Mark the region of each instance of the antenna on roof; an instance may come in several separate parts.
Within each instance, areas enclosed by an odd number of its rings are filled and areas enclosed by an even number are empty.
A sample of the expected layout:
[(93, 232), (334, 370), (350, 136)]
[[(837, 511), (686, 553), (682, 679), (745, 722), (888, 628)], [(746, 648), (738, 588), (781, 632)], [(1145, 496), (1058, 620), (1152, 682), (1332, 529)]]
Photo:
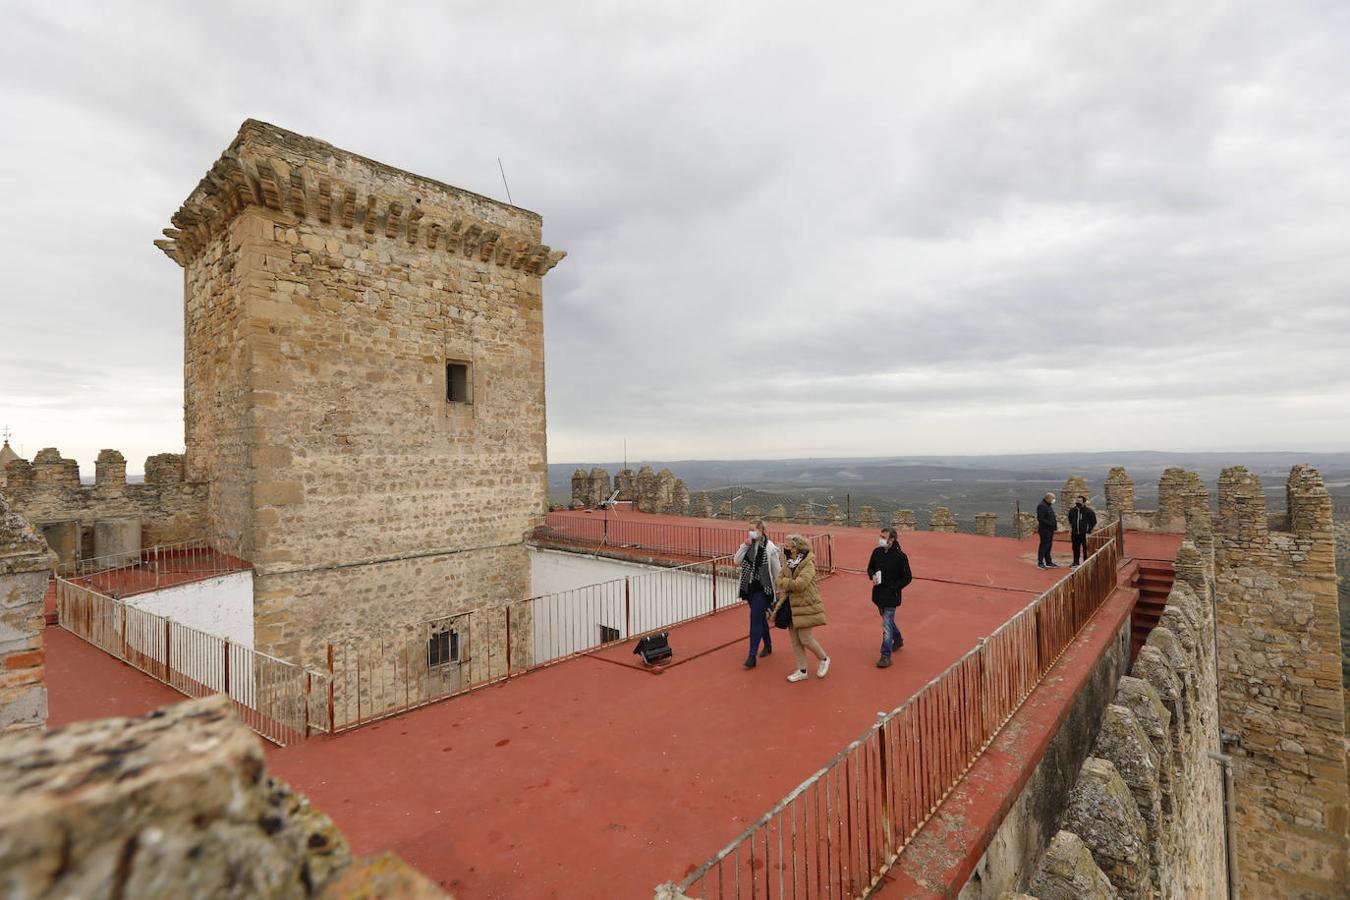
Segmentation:
[(514, 205), (509, 188), (502, 163), (501, 159), (499, 156), (497, 159), (503, 182), (508, 198), (508, 202), (512, 205)]
[(0, 435), (2, 435), (5, 443), (8, 443), (9, 439), (12, 435), (12, 432), (9, 426), (6, 423), (0, 431)]

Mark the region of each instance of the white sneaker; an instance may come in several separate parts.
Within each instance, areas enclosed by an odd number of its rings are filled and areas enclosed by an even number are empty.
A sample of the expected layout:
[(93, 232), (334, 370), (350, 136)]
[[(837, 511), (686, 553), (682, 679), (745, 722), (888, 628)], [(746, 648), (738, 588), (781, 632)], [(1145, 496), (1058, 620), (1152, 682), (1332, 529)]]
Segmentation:
[(806, 680), (808, 676), (807, 670), (798, 670), (787, 676), (787, 681), (792, 682), (798, 682)]
[(817, 678), (822, 678), (826, 677), (830, 666), (831, 660), (827, 658), (819, 662), (816, 675)]

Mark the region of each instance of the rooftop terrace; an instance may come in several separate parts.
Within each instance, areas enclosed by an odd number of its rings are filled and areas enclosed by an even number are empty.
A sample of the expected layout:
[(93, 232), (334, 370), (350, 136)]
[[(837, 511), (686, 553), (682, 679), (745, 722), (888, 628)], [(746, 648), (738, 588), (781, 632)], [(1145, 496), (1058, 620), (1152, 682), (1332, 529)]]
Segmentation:
[[(876, 538), (873, 530), (800, 526), (802, 534), (831, 534), (836, 573), (821, 583), (830, 624), (817, 633), (834, 662), (828, 678), (790, 685), (784, 678), (794, 668), (786, 633), (775, 632), (775, 653), (753, 670), (744, 670), (746, 611), (741, 606), (672, 629), (673, 664), (655, 672), (638, 668), (626, 643), (609, 647), (366, 727), (269, 751), (269, 766), (331, 815), (359, 853), (392, 850), (461, 897), (650, 896), (654, 884), (686, 874), (706, 860), (876, 720), (877, 713), (900, 704), (1067, 572), (1036, 569), (1033, 542), (921, 531), (901, 535), (916, 575), (897, 617), (907, 641), (890, 670), (874, 668), (880, 631), (863, 569)], [(96, 715), (126, 714), (176, 700), (176, 693), (59, 631), (49, 637), (52, 725)], [(1129, 533), (1127, 557), (1171, 559), (1180, 535)], [(610, 512), (629, 520), (689, 526), (700, 520)]]

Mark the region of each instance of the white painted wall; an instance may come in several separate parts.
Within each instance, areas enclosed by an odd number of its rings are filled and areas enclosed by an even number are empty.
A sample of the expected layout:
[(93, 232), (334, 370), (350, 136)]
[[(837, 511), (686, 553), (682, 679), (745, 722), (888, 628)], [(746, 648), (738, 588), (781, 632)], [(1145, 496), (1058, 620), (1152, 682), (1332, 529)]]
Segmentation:
[[(713, 581), (706, 572), (687, 572), (568, 552), (531, 548), (531, 563), (535, 662), (543, 662), (597, 646), (602, 642), (601, 626), (613, 628), (622, 639), (713, 611)], [(720, 610), (736, 603), (737, 578), (719, 575), (716, 587), (716, 607)]]
[(218, 637), (230, 639), (231, 643), (252, 649), (254, 640), (253, 621), (253, 579), (251, 571), (241, 571), (131, 596), (123, 599), (127, 606), (144, 610)]

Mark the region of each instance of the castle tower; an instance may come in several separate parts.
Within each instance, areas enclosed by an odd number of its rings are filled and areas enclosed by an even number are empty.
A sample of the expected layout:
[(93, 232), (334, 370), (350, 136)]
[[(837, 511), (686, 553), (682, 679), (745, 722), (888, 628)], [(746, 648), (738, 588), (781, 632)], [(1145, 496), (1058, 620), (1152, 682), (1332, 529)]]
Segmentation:
[(530, 575), (524, 538), (546, 506), (542, 277), (563, 255), (542, 244), (540, 216), (250, 119), (177, 212), (158, 246), (184, 268), (186, 478), (209, 482), (207, 534), (219, 548), (254, 563), (256, 647), (283, 656), (313, 658), (318, 644), (337, 633), (426, 619), (528, 596)]
[[(1350, 878), (1350, 805), (1346, 773), (1346, 706), (1340, 683), (1342, 654), (1331, 498), (1318, 472), (1301, 464), (1292, 468), (1286, 483), (1286, 514), (1283, 521), (1270, 522), (1260, 478), (1240, 466), (1223, 470), (1218, 483), (1218, 520), (1214, 522), (1220, 723), (1227, 751), (1233, 758), (1236, 855), (1245, 892), (1265, 896), (1341, 896)], [(1205, 513), (1196, 504), (1192, 522), (1202, 521)]]

